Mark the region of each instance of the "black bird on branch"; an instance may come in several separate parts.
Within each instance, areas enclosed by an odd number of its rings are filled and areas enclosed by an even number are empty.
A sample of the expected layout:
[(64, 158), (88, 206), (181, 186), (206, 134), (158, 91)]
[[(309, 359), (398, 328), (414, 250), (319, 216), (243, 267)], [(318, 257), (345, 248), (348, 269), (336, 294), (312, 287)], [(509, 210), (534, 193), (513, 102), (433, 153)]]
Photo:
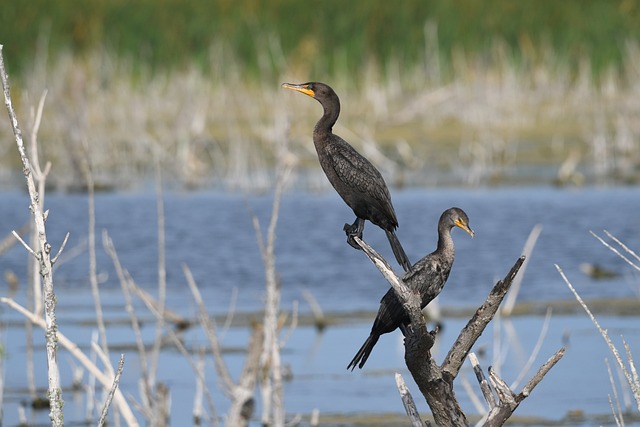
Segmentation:
[[(417, 262), (402, 278), (408, 288), (420, 295), (422, 309), (428, 305), (442, 290), (447, 280), (453, 264), (455, 252), (451, 231), (456, 225), (474, 237), (474, 233), (469, 227), (469, 220), (467, 214), (461, 209), (454, 207), (443, 212), (438, 222), (438, 240), (437, 249)], [(362, 368), (379, 338), (382, 334), (392, 332), (398, 327), (406, 337), (406, 329), (410, 322), (409, 317), (392, 287), (381, 299), (380, 307), (369, 336), (347, 368), (352, 370), (357, 366)]]
[(366, 219), (385, 230), (396, 259), (406, 272), (411, 268), (411, 264), (395, 233), (398, 223), (387, 186), (380, 172), (364, 157), (342, 138), (332, 133), (332, 129), (338, 118), (340, 111), (339, 98), (332, 88), (318, 81), (301, 84), (282, 83), (282, 87), (303, 93), (319, 101), (324, 110), (324, 114), (316, 124), (313, 133), (313, 140), (321, 166), (333, 187), (355, 214), (357, 218), (353, 224), (345, 224), (344, 229), (349, 244), (356, 249), (361, 249), (352, 237), (356, 236), (361, 239)]

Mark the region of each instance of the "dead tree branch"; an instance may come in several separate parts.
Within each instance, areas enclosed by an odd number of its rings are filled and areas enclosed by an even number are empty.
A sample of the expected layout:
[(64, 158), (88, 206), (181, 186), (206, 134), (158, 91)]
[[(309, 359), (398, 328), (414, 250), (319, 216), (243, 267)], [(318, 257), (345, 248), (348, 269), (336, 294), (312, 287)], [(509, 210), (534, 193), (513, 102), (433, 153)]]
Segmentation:
[(564, 355), (565, 349), (561, 348), (542, 365), (538, 371), (523, 388), (521, 392), (517, 394), (513, 393), (509, 387), (494, 371), (489, 368), (490, 379), (499, 398), (499, 402), (497, 406), (493, 407), (489, 413), (483, 426), (486, 427), (495, 427), (502, 426), (513, 413), (522, 401), (529, 396), (532, 391), (540, 382), (548, 372)]
[(51, 259), (51, 245), (48, 241), (46, 233), (45, 218), (42, 208), (38, 191), (34, 179), (31, 165), (26, 153), (20, 127), (13, 107), (8, 80), (8, 76), (6, 71), (2, 51), (4, 46), (0, 45), (0, 75), (4, 93), (5, 103), (11, 123), (23, 166), (23, 172), (26, 179), (30, 200), (30, 208), (33, 215), (38, 243), (38, 247), (33, 249), (39, 264), (39, 270), (43, 280), (44, 290), (46, 351), (48, 367), (48, 392), (50, 407), (50, 418), (53, 426), (60, 426), (64, 425), (62, 408), (64, 403), (62, 397), (62, 391), (57, 360), (57, 335), (56, 302), (53, 279), (53, 265)]
[[(520, 257), (503, 280), (498, 281), (483, 304), (478, 309), (461, 332), (440, 367), (431, 357), (429, 351), (434, 343), (436, 331), (428, 332), (420, 307), (420, 300), (397, 276), (382, 257), (365, 242), (356, 237), (356, 241), (394, 289), (410, 318), (411, 324), (405, 337), (405, 361), (414, 379), (424, 396), (431, 410), (436, 424), (440, 426), (467, 426), (468, 422), (455, 396), (453, 389), (453, 382), (472, 347), (496, 314), (506, 294), (517, 275), (525, 260), (524, 256)], [(512, 393), (508, 386), (490, 370), (490, 379), (500, 399), (498, 403), (492, 398), (487, 398), (491, 411), (491, 420), (499, 420), (503, 422), (510, 416), (521, 401), (528, 396), (531, 391), (564, 353), (563, 348), (551, 358), (525, 386), (520, 394), (516, 395)], [(483, 391), (486, 396), (492, 394), (487, 384)]]

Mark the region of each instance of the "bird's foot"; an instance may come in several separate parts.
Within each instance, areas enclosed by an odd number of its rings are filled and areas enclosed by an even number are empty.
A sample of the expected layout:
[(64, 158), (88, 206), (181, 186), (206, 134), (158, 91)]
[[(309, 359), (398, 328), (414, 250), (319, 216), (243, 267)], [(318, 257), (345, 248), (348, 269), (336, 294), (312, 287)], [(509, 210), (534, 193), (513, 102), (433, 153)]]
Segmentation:
[(346, 223), (343, 228), (347, 236), (347, 243), (354, 248), (361, 251), (361, 248), (355, 240), (354, 237), (356, 236), (362, 239), (362, 232), (358, 232), (358, 227), (354, 224), (350, 224)]

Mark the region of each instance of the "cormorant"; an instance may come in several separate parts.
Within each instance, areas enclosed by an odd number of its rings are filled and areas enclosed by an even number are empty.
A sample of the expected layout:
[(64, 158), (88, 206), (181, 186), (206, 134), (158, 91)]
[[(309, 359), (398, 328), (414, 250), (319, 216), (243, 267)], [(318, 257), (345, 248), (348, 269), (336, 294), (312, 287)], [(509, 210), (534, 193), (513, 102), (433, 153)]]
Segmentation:
[(324, 114), (316, 124), (313, 133), (313, 140), (321, 166), (333, 187), (355, 214), (357, 218), (353, 224), (345, 224), (344, 228), (349, 244), (358, 250), (360, 248), (352, 237), (357, 236), (362, 238), (365, 219), (385, 230), (396, 259), (406, 272), (410, 269), (411, 264), (395, 233), (398, 223), (387, 186), (380, 172), (364, 157), (342, 138), (332, 133), (332, 128), (338, 118), (340, 111), (339, 98), (332, 88), (323, 83), (309, 82), (302, 84), (283, 83), (282, 87), (298, 91), (318, 100), (324, 109)]
[[(469, 227), (468, 215), (461, 209), (453, 207), (443, 212), (438, 222), (438, 240), (437, 249), (417, 262), (402, 278), (405, 284), (420, 295), (422, 310), (441, 292), (448, 278), (454, 259), (454, 243), (450, 232), (454, 226), (460, 227), (473, 237), (474, 233)], [(398, 328), (406, 335), (406, 328), (410, 320), (402, 304), (399, 300), (393, 288), (390, 288), (381, 300), (378, 312), (369, 336), (347, 368), (353, 370), (357, 364), (359, 368), (363, 367), (377, 341), (382, 334), (391, 332)]]

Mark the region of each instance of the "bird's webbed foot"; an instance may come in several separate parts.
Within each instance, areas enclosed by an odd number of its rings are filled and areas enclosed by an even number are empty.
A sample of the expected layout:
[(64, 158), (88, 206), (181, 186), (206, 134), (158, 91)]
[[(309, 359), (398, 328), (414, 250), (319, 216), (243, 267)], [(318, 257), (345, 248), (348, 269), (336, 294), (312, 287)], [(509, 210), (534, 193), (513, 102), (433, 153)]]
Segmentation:
[(361, 251), (361, 248), (355, 240), (354, 237), (358, 237), (362, 239), (364, 227), (364, 221), (366, 220), (357, 217), (353, 224), (345, 224), (343, 228), (347, 236), (347, 243), (354, 248)]

